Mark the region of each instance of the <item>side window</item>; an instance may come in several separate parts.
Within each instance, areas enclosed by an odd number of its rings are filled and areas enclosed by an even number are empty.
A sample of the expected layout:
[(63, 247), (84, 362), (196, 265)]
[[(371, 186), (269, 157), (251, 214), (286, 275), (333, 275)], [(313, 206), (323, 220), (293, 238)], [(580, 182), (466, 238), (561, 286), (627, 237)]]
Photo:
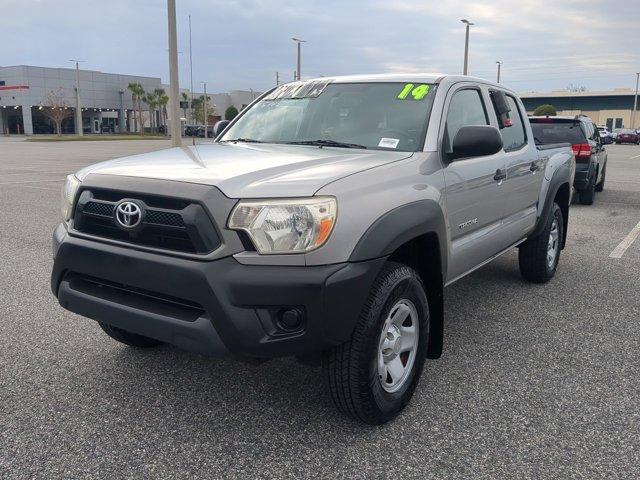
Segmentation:
[(600, 143), (602, 142), (600, 132), (599, 130), (594, 123), (590, 122), (589, 123), (593, 131), (592, 137), (591, 137), (595, 142)]
[(453, 140), (459, 129), (464, 126), (485, 125), (489, 125), (485, 108), (479, 91), (474, 89), (466, 89), (455, 92), (451, 99), (448, 110), (443, 142), (443, 150), (447, 153), (451, 153)]
[(506, 95), (506, 99), (510, 109), (508, 114), (509, 124), (500, 127), (500, 131), (503, 141), (503, 147), (506, 152), (517, 150), (524, 146), (526, 143), (526, 136), (521, 112), (515, 99), (511, 95)]
[(591, 140), (595, 140), (594, 133), (594, 127), (592, 123), (586, 120), (581, 122), (582, 124), (583, 129), (585, 133), (586, 138)]

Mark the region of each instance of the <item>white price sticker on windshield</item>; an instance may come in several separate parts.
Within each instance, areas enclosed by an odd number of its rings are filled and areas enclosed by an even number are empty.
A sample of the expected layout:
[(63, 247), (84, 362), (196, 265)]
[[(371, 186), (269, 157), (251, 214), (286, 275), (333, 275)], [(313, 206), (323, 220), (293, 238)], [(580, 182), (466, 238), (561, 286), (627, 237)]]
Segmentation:
[(399, 144), (399, 139), (389, 138), (383, 138), (385, 137), (381, 138), (379, 143), (378, 145), (379, 147), (388, 148), (397, 148), (398, 142)]

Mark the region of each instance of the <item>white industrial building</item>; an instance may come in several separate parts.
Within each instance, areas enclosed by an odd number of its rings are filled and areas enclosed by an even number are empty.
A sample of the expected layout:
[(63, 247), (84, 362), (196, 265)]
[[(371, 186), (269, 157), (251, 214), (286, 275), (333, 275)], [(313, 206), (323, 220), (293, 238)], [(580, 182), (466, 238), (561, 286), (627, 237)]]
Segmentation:
[[(62, 133), (71, 133), (75, 132), (76, 86), (76, 70), (72, 68), (51, 68), (21, 65), (0, 67), (0, 134), (25, 134), (54, 133), (54, 123), (43, 113), (47, 107), (47, 97), (55, 91), (59, 107), (68, 109), (69, 113), (62, 123)], [(158, 89), (164, 89), (168, 96), (169, 88), (157, 77), (152, 77), (106, 73), (89, 70), (79, 70), (79, 81), (83, 132), (88, 133), (99, 133), (105, 131), (119, 133), (139, 131), (141, 127), (134, 118), (134, 107), (131, 93), (127, 88), (130, 83), (139, 83), (147, 93)], [(232, 105), (240, 110), (258, 96), (259, 92), (247, 91), (231, 91), (227, 93), (208, 93), (209, 103), (214, 109), (213, 120), (224, 117), (225, 110)], [(182, 123), (192, 123), (190, 104), (182, 104)], [(150, 126), (148, 106), (142, 103), (144, 127)], [(181, 89), (191, 99), (189, 90)], [(156, 110), (155, 115), (158, 120), (161, 114)], [(201, 93), (194, 93), (194, 98), (200, 97)], [(155, 121), (157, 126), (162, 121)]]

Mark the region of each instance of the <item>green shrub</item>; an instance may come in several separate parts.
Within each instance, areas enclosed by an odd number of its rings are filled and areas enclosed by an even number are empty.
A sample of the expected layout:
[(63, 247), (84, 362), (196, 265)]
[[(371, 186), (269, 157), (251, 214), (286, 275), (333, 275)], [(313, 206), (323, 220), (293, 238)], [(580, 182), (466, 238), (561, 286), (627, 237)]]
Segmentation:
[(534, 110), (533, 115), (536, 116), (556, 116), (557, 114), (556, 110), (554, 106), (549, 104), (544, 104), (539, 106)]
[(225, 114), (225, 120), (232, 120), (238, 115), (238, 111), (235, 106), (231, 106), (226, 109)]

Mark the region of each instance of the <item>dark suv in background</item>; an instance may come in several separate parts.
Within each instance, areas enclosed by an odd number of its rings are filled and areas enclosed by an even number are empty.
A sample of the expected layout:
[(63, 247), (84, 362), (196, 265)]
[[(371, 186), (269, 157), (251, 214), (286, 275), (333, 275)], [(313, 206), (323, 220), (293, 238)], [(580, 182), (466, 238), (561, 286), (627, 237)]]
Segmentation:
[(593, 204), (595, 192), (603, 191), (606, 173), (607, 153), (598, 129), (591, 119), (585, 116), (575, 117), (529, 117), (536, 144), (543, 145), (562, 143), (570, 143), (576, 159), (576, 169), (573, 187), (578, 191), (580, 203), (587, 205)]

